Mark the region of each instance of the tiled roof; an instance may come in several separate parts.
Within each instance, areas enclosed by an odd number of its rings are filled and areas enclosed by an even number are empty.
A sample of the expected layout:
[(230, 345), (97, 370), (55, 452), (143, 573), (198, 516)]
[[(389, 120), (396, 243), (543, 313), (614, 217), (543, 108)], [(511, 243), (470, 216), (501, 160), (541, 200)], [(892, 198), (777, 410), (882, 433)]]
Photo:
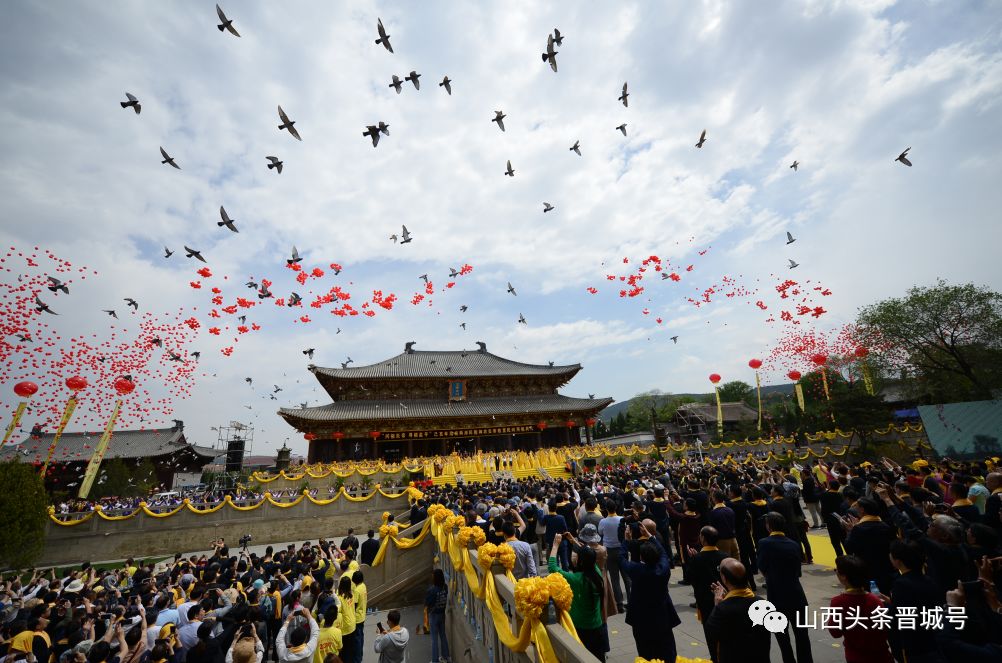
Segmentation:
[(338, 368), (311, 367), (311, 371), (318, 375), (344, 379), (373, 378), (423, 378), (427, 377), (454, 378), (497, 376), (559, 376), (566, 375), (568, 379), (581, 369), (580, 364), (554, 366), (529, 364), (512, 361), (484, 351), (421, 351), (411, 350), (381, 362), (369, 365)]
[(557, 413), (601, 410), (613, 402), (613, 398), (573, 398), (556, 394), (538, 396), (478, 398), (463, 402), (448, 402), (440, 400), (410, 400), (402, 402), (393, 400), (338, 401), (324, 406), (303, 409), (281, 408), (278, 413), (288, 421), (325, 422), (427, 418), (447, 418), (478, 417), (519, 413)]
[[(183, 430), (179, 428), (115, 431), (106, 452), (105, 459), (120, 458), (131, 459), (148, 457), (153, 458), (165, 456), (186, 449), (210, 461), (217, 453), (212, 449), (188, 444), (185, 440)], [(53, 456), (53, 462), (59, 463), (72, 462), (88, 462), (104, 431), (63, 433)], [(22, 462), (44, 462), (54, 433), (45, 433), (39, 436), (28, 437), (21, 444), (4, 446), (0, 453), (0, 461), (18, 456)]]
[[(758, 419), (758, 411), (749, 407), (743, 403), (737, 402), (732, 403), (722, 403), (723, 418), (725, 422), (730, 421), (754, 421)], [(715, 404), (691, 403), (680, 405), (678, 410), (684, 410), (698, 415), (709, 422), (717, 422), (717, 408)]]

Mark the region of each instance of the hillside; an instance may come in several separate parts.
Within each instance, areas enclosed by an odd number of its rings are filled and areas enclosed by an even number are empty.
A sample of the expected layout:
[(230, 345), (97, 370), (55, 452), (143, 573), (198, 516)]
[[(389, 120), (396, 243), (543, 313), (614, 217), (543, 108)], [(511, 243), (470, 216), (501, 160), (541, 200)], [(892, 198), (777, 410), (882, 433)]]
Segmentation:
[[(629, 408), (635, 397), (614, 403), (599, 414), (599, 417), (603, 422), (608, 423), (621, 412), (625, 413)], [(791, 395), (794, 391), (794, 387), (793, 383), (776, 385), (763, 385), (762, 392), (763, 399), (767, 399), (772, 395)], [(705, 393), (692, 393), (666, 394), (658, 397), (667, 400), (675, 398), (687, 397), (697, 400), (704, 400), (713, 396), (712, 392)]]

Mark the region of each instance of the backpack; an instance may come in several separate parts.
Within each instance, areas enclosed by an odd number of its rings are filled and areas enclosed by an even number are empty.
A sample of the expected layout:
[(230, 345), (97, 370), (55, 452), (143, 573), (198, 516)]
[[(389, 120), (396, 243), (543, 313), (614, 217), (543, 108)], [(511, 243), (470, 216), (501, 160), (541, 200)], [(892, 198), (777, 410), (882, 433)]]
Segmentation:
[(269, 594), (265, 593), (259, 600), (259, 606), (264, 618), (269, 621), (274, 618), (275, 605), (273, 597)]

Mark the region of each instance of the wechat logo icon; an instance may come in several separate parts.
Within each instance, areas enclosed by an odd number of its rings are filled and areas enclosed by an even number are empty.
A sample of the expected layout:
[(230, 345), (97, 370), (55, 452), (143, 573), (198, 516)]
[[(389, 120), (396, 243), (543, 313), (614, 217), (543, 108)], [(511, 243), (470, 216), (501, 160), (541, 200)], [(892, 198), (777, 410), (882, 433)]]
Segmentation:
[(777, 611), (773, 603), (766, 600), (757, 600), (748, 608), (748, 616), (754, 625), (761, 625), (771, 633), (777, 633), (784, 632), (788, 626), (788, 619), (784, 614)]

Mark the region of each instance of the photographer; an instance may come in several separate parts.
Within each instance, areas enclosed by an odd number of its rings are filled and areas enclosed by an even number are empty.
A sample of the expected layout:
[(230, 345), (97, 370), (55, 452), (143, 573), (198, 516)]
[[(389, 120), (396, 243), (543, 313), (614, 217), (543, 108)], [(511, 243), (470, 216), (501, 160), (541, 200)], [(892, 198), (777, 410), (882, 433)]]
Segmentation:
[[(291, 663), (308, 662), (313, 656), (317, 647), (319, 636), (319, 626), (307, 609), (300, 609), (287, 617), (277, 635), (276, 648), (279, 663)], [(290, 626), (293, 620), (297, 617), (301, 617), (308, 621), (308, 629), (302, 625)]]
[(248, 623), (240, 626), (231, 646), (225, 656), (225, 663), (262, 663), (264, 654), (264, 646), (253, 623)]

